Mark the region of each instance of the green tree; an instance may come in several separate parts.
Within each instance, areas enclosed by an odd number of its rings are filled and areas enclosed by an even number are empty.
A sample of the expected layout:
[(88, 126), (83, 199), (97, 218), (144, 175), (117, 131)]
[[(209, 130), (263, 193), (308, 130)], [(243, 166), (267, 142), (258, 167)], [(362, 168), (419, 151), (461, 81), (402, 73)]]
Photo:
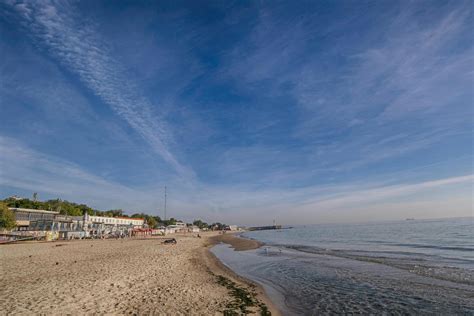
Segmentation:
[(123, 216), (123, 212), (122, 209), (115, 209), (107, 211), (112, 214), (112, 217), (121, 217)]
[(175, 225), (177, 221), (175, 218), (171, 218), (168, 220), (164, 220), (163, 223), (164, 226)]
[(219, 222), (216, 223), (214, 223), (210, 225), (210, 228), (213, 230), (222, 230), (226, 228), (224, 227), (228, 226)]
[(153, 217), (157, 223), (156, 227), (157, 225), (157, 227), (162, 225), (162, 218), (161, 220), (160, 216), (153, 216)]
[[(59, 199), (53, 199), (46, 201), (36, 201), (28, 199), (24, 199), (18, 200), (11, 197), (3, 200), (4, 204), (9, 207), (32, 209), (40, 209), (60, 212), (60, 214), (74, 216), (81, 216), (85, 214), (101, 216), (120, 217), (143, 218), (151, 227), (155, 228), (161, 226), (176, 225), (177, 219), (173, 218), (165, 221), (159, 216), (153, 216), (142, 212), (140, 213), (136, 213), (130, 216), (124, 214), (121, 209), (115, 209), (104, 211), (94, 209), (84, 204), (79, 204)], [(199, 220), (201, 228), (208, 227), (208, 224)]]
[(0, 229), (5, 229), (10, 230), (16, 227), (15, 215), (12, 211), (8, 209), (8, 207), (5, 203), (1, 202), (0, 203)]
[(195, 220), (193, 223), (193, 225), (199, 227), (201, 229), (208, 228), (209, 226), (208, 224), (199, 219), (200, 220)]
[(147, 223), (150, 228), (156, 228), (158, 223), (157, 222), (154, 217), (149, 216), (147, 219)]

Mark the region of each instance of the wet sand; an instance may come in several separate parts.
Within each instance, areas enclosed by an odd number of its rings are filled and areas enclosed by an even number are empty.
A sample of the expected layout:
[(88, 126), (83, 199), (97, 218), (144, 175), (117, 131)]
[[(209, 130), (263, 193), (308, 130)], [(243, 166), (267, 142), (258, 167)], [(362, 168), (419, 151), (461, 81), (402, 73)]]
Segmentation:
[(217, 244), (221, 242), (228, 244), (236, 251), (240, 251), (251, 250), (259, 248), (264, 244), (256, 240), (244, 238), (237, 236), (233, 233), (224, 233), (226, 234), (221, 234), (211, 237), (211, 241)]
[[(208, 250), (216, 241), (209, 239), (216, 235), (210, 232), (199, 239), (193, 236), (174, 236), (178, 241), (177, 245), (164, 245), (161, 238), (114, 240), (93, 240), (13, 244), (0, 246), (0, 314), (8, 315), (19, 314), (164, 314), (175, 315), (179, 314), (218, 315), (233, 308), (237, 299), (233, 296), (228, 284), (248, 290), (256, 301), (266, 302), (273, 315), (278, 313), (268, 300), (262, 290), (236, 275), (219, 262)], [(246, 310), (260, 314), (260, 306), (251, 306)]]

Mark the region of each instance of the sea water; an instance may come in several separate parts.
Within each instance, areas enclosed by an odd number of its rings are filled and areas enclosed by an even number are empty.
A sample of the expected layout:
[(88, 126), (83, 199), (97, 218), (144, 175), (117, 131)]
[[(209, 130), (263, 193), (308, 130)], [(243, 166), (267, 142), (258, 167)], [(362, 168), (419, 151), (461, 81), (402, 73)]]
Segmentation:
[(256, 250), (236, 252), (224, 244), (214, 246), (213, 251), (224, 263), (238, 273), (261, 284), (285, 314), (304, 315), (337, 314), (407, 314), (446, 315), (459, 314), (474, 315), (474, 233), (473, 218), (456, 218), (455, 219), (415, 220), (361, 224), (340, 224), (301, 226), (288, 229), (246, 232), (242, 236), (264, 242), (265, 246)]

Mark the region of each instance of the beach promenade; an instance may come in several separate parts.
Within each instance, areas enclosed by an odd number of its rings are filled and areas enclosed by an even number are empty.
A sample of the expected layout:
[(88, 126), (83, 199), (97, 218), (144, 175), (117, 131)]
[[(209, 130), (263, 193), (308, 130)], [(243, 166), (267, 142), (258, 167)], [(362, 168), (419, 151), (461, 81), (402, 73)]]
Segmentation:
[[(217, 241), (216, 233), (208, 233), (199, 238), (192, 235), (174, 236), (177, 240), (177, 245), (164, 245), (161, 238), (112, 240), (85, 240), (65, 242), (48, 242), (5, 245), (0, 247), (0, 314), (107, 314), (218, 315), (226, 311), (244, 308), (248, 311), (259, 313), (268, 306), (273, 314), (277, 313), (269, 303), (262, 290), (237, 276), (223, 266), (208, 250), (211, 245)], [(234, 288), (242, 289), (239, 293), (248, 293), (250, 301), (237, 297), (231, 293)]]

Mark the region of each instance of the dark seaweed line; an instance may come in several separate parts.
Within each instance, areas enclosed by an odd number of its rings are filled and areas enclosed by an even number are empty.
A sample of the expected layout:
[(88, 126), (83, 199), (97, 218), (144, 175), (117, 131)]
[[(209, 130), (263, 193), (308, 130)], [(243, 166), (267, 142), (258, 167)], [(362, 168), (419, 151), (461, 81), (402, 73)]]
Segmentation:
[(265, 316), (270, 316), (271, 312), (269, 311), (267, 306), (262, 302), (257, 299), (255, 291), (251, 291), (244, 287), (238, 285), (233, 281), (228, 278), (221, 275), (217, 275), (209, 270), (209, 273), (217, 278), (217, 283), (227, 288), (229, 292), (233, 298), (233, 301), (227, 304), (226, 309), (223, 313), (226, 315), (243, 315), (251, 313), (248, 308), (258, 306), (260, 315)]

